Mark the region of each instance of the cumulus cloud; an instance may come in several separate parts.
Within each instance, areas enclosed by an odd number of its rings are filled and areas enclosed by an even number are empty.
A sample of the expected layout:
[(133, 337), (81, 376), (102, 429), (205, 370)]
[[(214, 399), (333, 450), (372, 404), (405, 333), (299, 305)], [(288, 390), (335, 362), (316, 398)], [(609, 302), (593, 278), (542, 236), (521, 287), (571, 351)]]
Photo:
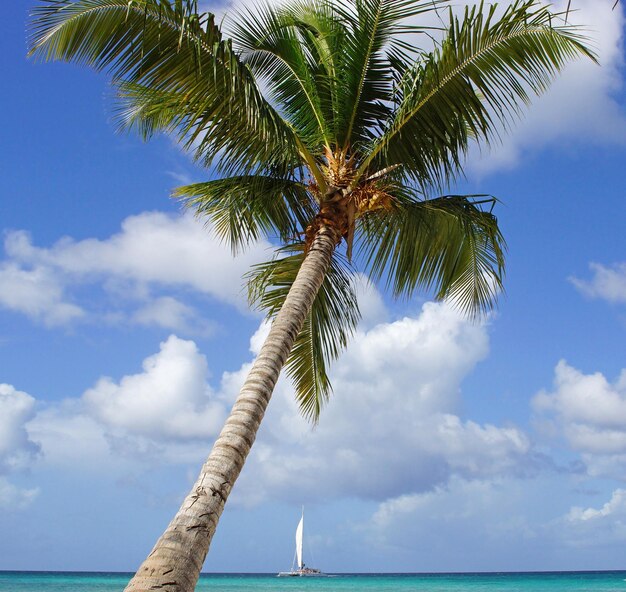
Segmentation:
[(364, 330), (374, 327), (374, 326), (388, 321), (389, 317), (388, 311), (380, 292), (378, 290), (366, 276), (362, 274), (357, 274), (355, 285), (355, 290), (361, 315), (360, 327)]
[[(581, 26), (583, 34), (590, 38), (591, 44), (599, 59), (600, 67), (588, 59), (581, 59), (569, 64), (546, 93), (532, 101), (532, 105), (512, 131), (504, 136), (502, 143), (482, 154), (472, 153), (469, 164), (469, 169), (480, 175), (504, 168), (513, 168), (524, 155), (551, 146), (560, 146), (565, 141), (572, 145), (589, 143), (625, 145), (626, 137), (626, 115), (623, 107), (615, 97), (622, 87), (624, 11), (620, 3), (613, 11), (613, 0), (577, 0), (575, 9), (570, 15), (569, 23)], [(551, 3), (555, 10), (564, 10), (568, 4), (566, 0)]]
[(550, 559), (545, 557), (545, 548), (542, 544), (540, 522), (528, 512), (528, 505), (545, 506), (545, 492), (541, 492), (537, 482), (503, 478), (468, 480), (453, 476), (445, 485), (440, 485), (431, 491), (401, 495), (382, 501), (367, 520), (357, 525), (355, 529), (359, 539), (364, 539), (369, 547), (384, 558), (382, 564), (399, 571), (441, 571), (514, 570), (520, 568), (519, 558), (524, 556), (524, 565), (539, 568), (550, 568)]
[(27, 393), (17, 390), (10, 384), (0, 384), (0, 474), (28, 467), (35, 459), (39, 453), (39, 446), (29, 438), (25, 425), (35, 414), (35, 399)]
[(252, 456), (236, 495), (249, 503), (267, 496), (299, 500), (323, 497), (355, 496), (367, 499), (382, 499), (408, 492), (429, 490), (456, 475), (477, 479), (527, 470), (533, 453), (527, 436), (518, 428), (483, 425), (459, 417), (460, 384), (464, 378), (488, 351), (486, 326), (470, 324), (447, 305), (427, 303), (418, 318), (406, 318), (360, 330), (345, 353), (332, 370), (333, 398), (324, 411), (319, 425), (313, 429), (300, 417), (288, 381), (280, 382), (269, 408)]
[(45, 463), (50, 466), (91, 471), (96, 467), (116, 473), (123, 469), (156, 462), (174, 464), (197, 463), (204, 457), (222, 425), (230, 402), (220, 393), (213, 391), (208, 383), (208, 366), (205, 356), (200, 354), (195, 343), (172, 335), (160, 345), (159, 352), (145, 359), (139, 372), (124, 376), (117, 381), (108, 377), (101, 378), (79, 398), (65, 400), (42, 409), (28, 424), (28, 433), (41, 444)]
[(618, 514), (622, 518), (626, 517), (626, 490), (622, 489), (617, 489), (612, 493), (612, 498), (599, 509), (591, 508), (573, 507), (568, 514), (567, 519), (571, 522), (583, 522), (599, 520), (609, 517), (615, 518)]
[(9, 510), (22, 509), (29, 505), (38, 494), (38, 489), (27, 489), (21, 488), (9, 481), (7, 475), (30, 468), (40, 454), (40, 445), (32, 440), (26, 429), (26, 424), (35, 414), (35, 399), (26, 393), (15, 389), (12, 385), (0, 383), (0, 510)]
[(563, 537), (570, 546), (583, 547), (605, 546), (620, 544), (626, 541), (626, 490), (620, 488), (613, 491), (610, 499), (599, 508), (575, 506), (570, 509), (566, 516), (557, 522), (563, 532)]
[(207, 384), (208, 367), (205, 357), (199, 353), (195, 343), (171, 336), (161, 344), (160, 352), (144, 360), (142, 373), (126, 376), (117, 383), (109, 378), (103, 378), (83, 395), (83, 399), (89, 414), (110, 428), (150, 437), (154, 439), (169, 438), (177, 439), (204, 438), (214, 436), (224, 421), (224, 407), (215, 401)]
[(172, 297), (164, 296), (155, 299), (136, 311), (132, 317), (133, 322), (141, 325), (150, 326), (159, 326), (171, 330), (181, 331), (187, 334), (200, 334), (205, 336), (210, 335), (213, 331), (213, 326), (210, 322), (200, 318), (195, 309)]
[(592, 278), (588, 280), (584, 280), (573, 277), (569, 279), (580, 292), (589, 297), (602, 299), (612, 303), (622, 304), (626, 303), (626, 263), (618, 263), (612, 266), (607, 266), (592, 262), (589, 266), (592, 272)]
[[(379, 500), (408, 493), (429, 491), (453, 478), (490, 479), (499, 475), (518, 475), (533, 470), (534, 454), (528, 437), (518, 427), (480, 424), (460, 416), (460, 384), (488, 351), (487, 326), (470, 323), (445, 304), (426, 303), (418, 317), (377, 324), (366, 318), (347, 351), (331, 370), (335, 393), (315, 430), (301, 418), (288, 379), (280, 381), (235, 495), (239, 503), (253, 504), (268, 498), (302, 501), (309, 498), (350, 496)], [(224, 373), (215, 389), (208, 385), (208, 362), (193, 342), (172, 336), (161, 344), (160, 351), (144, 360), (142, 371), (116, 379), (103, 377), (81, 397), (44, 409), (29, 425), (30, 434), (42, 443), (47, 463), (68, 466), (84, 466), (77, 457), (83, 453), (92, 460), (106, 455), (108, 462), (153, 462), (156, 458), (169, 463), (201, 462), (218, 432), (252, 362), (246, 362), (236, 371)], [(269, 328), (264, 322), (251, 340), (251, 351), (256, 354)], [(379, 305), (368, 307), (374, 319), (380, 315)]]
[(35, 247), (24, 232), (10, 233), (4, 246), (8, 255), (22, 264), (44, 264), (79, 277), (101, 274), (117, 276), (142, 283), (156, 283), (162, 285), (181, 285), (215, 297), (223, 301), (231, 302), (240, 296), (242, 270), (256, 259), (249, 253), (238, 259), (234, 265), (230, 250), (206, 229), (203, 224), (190, 215), (172, 216), (159, 212), (146, 212), (139, 215), (127, 217), (122, 223), (121, 232), (105, 240), (89, 239), (80, 241), (64, 238), (48, 249)]
[(46, 326), (53, 326), (62, 325), (84, 317), (85, 313), (80, 307), (68, 301), (62, 279), (55, 274), (51, 269), (39, 266), (28, 269), (24, 269), (14, 263), (9, 262), (0, 264), (0, 305), (7, 309), (24, 314), (34, 319), (42, 321)]
[(603, 547), (606, 553), (578, 556), (580, 569), (612, 569), (621, 561), (620, 550), (626, 537), (626, 490), (618, 489), (609, 495), (610, 500), (597, 506), (573, 505), (564, 515), (563, 507), (572, 496), (591, 495), (572, 492), (572, 483), (560, 476), (543, 474), (534, 479), (524, 481), (505, 477), (471, 481), (453, 476), (445, 486), (439, 486), (432, 491), (401, 495), (381, 502), (368, 520), (357, 526), (357, 532), (392, 565), (397, 560), (399, 569), (430, 570), (483, 570), (518, 570), (523, 565), (528, 569), (554, 569), (558, 566), (571, 566), (573, 548)]
[(8, 510), (23, 509), (30, 505), (39, 494), (39, 488), (29, 489), (22, 489), (9, 482), (5, 477), (0, 476), (0, 509)]
[(135, 322), (162, 326), (179, 330), (189, 327), (195, 311), (177, 300), (170, 294), (153, 296), (153, 292), (168, 290), (189, 290), (241, 308), (245, 308), (245, 296), (242, 289), (242, 275), (254, 263), (267, 257), (268, 243), (257, 243), (243, 254), (233, 257), (228, 247), (220, 242), (202, 223), (190, 215), (173, 216), (158, 212), (147, 212), (124, 219), (120, 232), (106, 239), (88, 239), (77, 241), (65, 236), (49, 248), (35, 246), (31, 236), (23, 231), (7, 232), (5, 241), (6, 260), (0, 264), (0, 305), (51, 325), (66, 323), (92, 314), (71, 301), (71, 288), (87, 284), (101, 286), (111, 295), (107, 307), (132, 306), (134, 300), (141, 304), (130, 316)]
[[(522, 485), (511, 481), (499, 480), (468, 481), (454, 477), (445, 487), (438, 486), (434, 491), (401, 495), (381, 502), (372, 516), (369, 527), (376, 534), (376, 538), (382, 536), (384, 541), (388, 542), (388, 538), (384, 533), (389, 530), (397, 532), (402, 524), (409, 525), (413, 529), (428, 530), (428, 526), (423, 522), (440, 523), (449, 523), (457, 521), (468, 521), (473, 522), (484, 519), (485, 515), (491, 513), (495, 507), (500, 508), (500, 512), (505, 513), (519, 501)], [(507, 528), (495, 529), (501, 535), (509, 534)], [(519, 519), (515, 519), (515, 528), (519, 529)], [(526, 534), (531, 534), (528, 529)], [(508, 503), (502, 499), (508, 499)], [(501, 520), (501, 515), (497, 520)]]
[(111, 463), (107, 462), (110, 456), (110, 449), (105, 430), (99, 422), (85, 413), (80, 399), (70, 399), (42, 408), (27, 426), (30, 437), (40, 443), (42, 452), (42, 464), (48, 467), (73, 471), (103, 471), (111, 468)]
[(533, 399), (532, 404), (538, 417), (540, 426), (549, 431), (563, 436), (571, 448), (580, 453), (591, 475), (611, 476), (623, 480), (626, 466), (626, 369), (612, 384), (601, 373), (585, 374), (562, 361), (556, 365), (553, 391), (540, 391)]

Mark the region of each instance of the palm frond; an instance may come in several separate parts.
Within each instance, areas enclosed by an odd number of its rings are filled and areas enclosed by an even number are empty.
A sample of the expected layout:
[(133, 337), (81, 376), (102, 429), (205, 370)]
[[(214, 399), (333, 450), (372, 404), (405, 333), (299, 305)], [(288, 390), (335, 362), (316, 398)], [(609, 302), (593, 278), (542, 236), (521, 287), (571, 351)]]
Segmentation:
[(330, 139), (333, 144), (337, 145), (337, 120), (344, 109), (338, 89), (337, 81), (341, 75), (343, 67), (341, 58), (345, 49), (347, 32), (334, 3), (326, 0), (291, 0), (288, 5), (283, 5), (282, 10), (289, 13), (287, 20), (296, 33), (307, 57), (308, 68), (315, 83), (320, 103), (320, 111), (325, 123), (326, 139)]
[[(295, 342), (286, 364), (286, 369), (294, 384), (296, 395), (302, 414), (312, 422), (317, 423), (322, 408), (333, 390), (328, 377), (328, 367), (331, 361), (337, 358), (346, 346), (360, 319), (360, 314), (354, 290), (353, 272), (337, 253), (331, 261), (331, 265), (304, 325)], [(256, 266), (248, 275), (249, 297), (251, 303), (267, 313), (268, 318), (273, 318), (282, 305), (305, 257), (304, 244), (298, 243), (281, 248), (276, 259)]]
[[(324, 19), (323, 8), (311, 11), (305, 2), (294, 1), (286, 5), (277, 7), (263, 2), (252, 11), (240, 12), (232, 26), (232, 39), (240, 51), (243, 62), (248, 65), (256, 77), (267, 80), (274, 100), (281, 105), (285, 115), (308, 145), (314, 148), (330, 145), (331, 139), (330, 125), (332, 121), (330, 107), (333, 103), (328, 98), (329, 82), (324, 72), (331, 54), (322, 44), (312, 44), (315, 52), (311, 52), (311, 36), (305, 33), (316, 27), (337, 23), (331, 18)], [(327, 43), (333, 43), (331, 35), (325, 30)], [(335, 26), (334, 33), (341, 30)], [(312, 17), (316, 17), (317, 22), (312, 22)]]
[(276, 235), (284, 242), (291, 242), (309, 224), (315, 213), (312, 199), (305, 185), (299, 182), (270, 175), (247, 175), (224, 178), (180, 187), (174, 191), (173, 196), (184, 200), (186, 206), (194, 209), (197, 215), (209, 219), (218, 236), (230, 244), (231, 249), (235, 252), (266, 235)]
[(433, 187), (438, 191), (461, 171), (461, 163), (470, 139), (489, 142), (498, 134), (498, 122), (509, 125), (529, 99), (529, 93), (541, 94), (567, 62), (582, 55), (595, 59), (576, 28), (565, 26), (554, 26), (551, 11), (532, 0), (516, 0), (500, 19), (494, 20), (495, 5), (487, 9), (483, 4), (466, 9), (463, 19), (459, 20), (450, 13), (450, 24), (446, 39), (440, 47), (405, 71), (399, 73), (400, 79), (394, 101), (397, 107), (383, 134), (371, 144), (371, 152), (360, 168), (359, 175), (363, 175), (369, 169), (401, 163), (425, 192)]
[(337, 82), (339, 101), (343, 108), (338, 114), (337, 143), (347, 149), (351, 146), (360, 146), (376, 132), (381, 122), (387, 119), (389, 112), (387, 103), (392, 92), (392, 74), (385, 53), (402, 45), (400, 36), (409, 30), (414, 34), (422, 32), (427, 28), (403, 25), (408, 20), (432, 11), (449, 2), (449, 0), (357, 0), (353, 2), (340, 3), (340, 14), (347, 24), (347, 32), (340, 56), (341, 65)]
[(262, 96), (248, 68), (240, 62), (229, 41), (224, 39), (211, 14), (198, 15), (196, 0), (49, 0), (44, 4), (34, 8), (30, 36), (30, 54), (40, 59), (73, 61), (109, 72), (120, 91), (128, 112), (126, 118), (148, 135), (159, 129), (176, 130), (180, 140), (184, 140), (198, 158), (208, 165), (219, 152), (222, 167), (230, 170), (241, 167), (247, 170), (274, 160), (281, 153), (296, 161), (299, 152), (293, 130)]
[(502, 290), (505, 244), (495, 217), (485, 205), (493, 206), (494, 198), (481, 199), (485, 196), (465, 196), (451, 195), (423, 201), (399, 203), (393, 211), (380, 214), (374, 212), (362, 219), (360, 252), (374, 282), (385, 278), (388, 286), (396, 297), (410, 297), (417, 289), (433, 291), (436, 298), (449, 300), (470, 316), (486, 311), (493, 306), (496, 297)]

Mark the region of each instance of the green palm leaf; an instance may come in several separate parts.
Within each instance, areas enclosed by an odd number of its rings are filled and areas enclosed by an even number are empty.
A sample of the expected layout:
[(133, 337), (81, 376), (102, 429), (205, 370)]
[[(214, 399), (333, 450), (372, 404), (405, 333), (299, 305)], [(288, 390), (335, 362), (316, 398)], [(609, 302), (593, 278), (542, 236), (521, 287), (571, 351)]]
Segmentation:
[[(285, 8), (263, 4), (252, 12), (240, 13), (233, 25), (232, 38), (242, 53), (242, 59), (258, 78), (268, 80), (273, 100), (280, 104), (290, 122), (307, 144), (315, 149), (331, 143), (332, 100), (329, 96), (330, 85), (327, 68), (332, 68), (333, 51), (329, 51), (328, 44), (333, 44), (333, 34), (342, 32), (333, 18), (324, 18), (325, 3), (321, 3), (316, 11), (304, 2), (292, 2)], [(317, 30), (319, 39), (319, 29), (330, 24), (335, 26), (332, 31), (324, 30), (323, 42), (315, 43), (316, 36), (307, 33)]]
[(401, 203), (391, 212), (384, 215), (372, 214), (362, 220), (359, 252), (374, 282), (386, 277), (387, 285), (396, 297), (410, 297), (418, 289), (433, 291), (437, 299), (447, 299), (470, 315), (489, 309), (502, 289), (505, 243), (497, 224), (497, 220), (490, 211), (484, 209), (485, 204), (493, 206), (494, 198), (476, 199), (484, 196), (447, 196), (419, 202)]
[(237, 251), (266, 235), (277, 235), (283, 243), (293, 241), (314, 215), (313, 201), (305, 185), (299, 182), (281, 178), (277, 176), (248, 175), (224, 178), (180, 187), (174, 191), (174, 197), (182, 198), (187, 206), (195, 210), (198, 216), (205, 217), (212, 222), (214, 229), (221, 238), (229, 243), (233, 251)]
[(552, 13), (532, 0), (518, 1), (509, 6), (502, 17), (495, 20), (495, 5), (487, 9), (482, 4), (466, 9), (463, 20), (456, 19), (450, 11), (450, 26), (443, 44), (425, 58), (398, 74), (399, 80), (395, 102), (397, 107), (383, 134), (373, 142), (368, 156), (360, 167), (359, 175), (370, 169), (400, 163), (425, 193), (432, 185), (439, 190), (460, 172), (462, 160), (470, 139), (491, 141), (497, 133), (496, 121), (507, 124), (519, 114), (521, 105), (529, 101), (529, 92), (538, 94), (545, 90), (558, 71), (569, 61), (582, 54), (595, 59), (575, 27), (554, 27)]
[[(354, 274), (339, 255), (335, 255), (325, 279), (313, 303), (311, 310), (287, 360), (286, 369), (293, 382), (301, 413), (312, 422), (317, 423), (322, 408), (332, 392), (327, 370), (331, 361), (337, 358), (346, 346), (360, 319), (360, 314), (354, 288)], [(277, 257), (271, 261), (255, 266), (248, 276), (249, 296), (250, 302), (272, 318), (280, 309), (305, 257), (304, 244), (298, 243), (280, 249)]]
[(159, 129), (178, 130), (180, 139), (193, 148), (195, 155), (209, 165), (217, 153), (222, 153), (221, 167), (228, 170), (247, 170), (274, 163), (286, 157), (289, 163), (300, 159), (297, 141), (290, 127), (261, 95), (249, 70), (241, 63), (228, 40), (224, 40), (211, 14), (197, 15), (195, 0), (179, 0), (173, 3), (166, 0), (53, 0), (34, 9), (31, 31), (30, 54), (42, 59), (71, 60), (109, 71), (120, 90), (127, 112), (126, 119), (148, 135)]
[(402, 46), (400, 35), (409, 31), (414, 34), (422, 33), (429, 28), (403, 25), (406, 21), (436, 10), (450, 0), (357, 0), (340, 4), (342, 17), (348, 24), (346, 37), (341, 54), (341, 67), (339, 71), (338, 91), (340, 104), (346, 106), (338, 114), (337, 143), (347, 149), (352, 146), (358, 147), (371, 138), (381, 122), (387, 119), (389, 112), (387, 103), (392, 91), (393, 78), (386, 53)]

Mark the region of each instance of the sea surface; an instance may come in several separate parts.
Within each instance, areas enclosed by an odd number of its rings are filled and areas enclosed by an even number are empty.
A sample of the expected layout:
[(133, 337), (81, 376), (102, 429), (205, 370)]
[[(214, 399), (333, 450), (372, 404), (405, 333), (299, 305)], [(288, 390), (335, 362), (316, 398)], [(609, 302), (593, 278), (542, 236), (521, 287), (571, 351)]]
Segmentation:
[[(626, 592), (626, 571), (605, 571), (597, 572), (483, 573), (441, 574), (339, 574), (323, 578), (278, 578), (273, 574), (203, 574), (197, 587), (196, 591), (229, 592), (463, 592), (593, 592), (597, 591)], [(0, 572), (0, 592), (122, 592), (132, 574), (120, 573), (58, 572), (6, 572)]]

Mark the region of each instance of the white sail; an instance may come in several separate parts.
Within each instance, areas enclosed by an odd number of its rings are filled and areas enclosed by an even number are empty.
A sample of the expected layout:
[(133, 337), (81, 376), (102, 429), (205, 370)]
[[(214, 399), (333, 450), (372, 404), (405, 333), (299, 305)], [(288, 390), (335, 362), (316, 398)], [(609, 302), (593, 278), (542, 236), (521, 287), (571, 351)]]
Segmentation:
[(303, 524), (304, 516), (302, 515), (301, 519), (297, 527), (296, 532), (296, 551), (298, 568), (302, 570), (303, 564)]
[(296, 548), (295, 560), (297, 561), (297, 567), (295, 570), (293, 563), (291, 571), (287, 572), (279, 572), (277, 577), (325, 577), (326, 575), (316, 568), (306, 567), (303, 561), (303, 538), (304, 516), (304, 508), (302, 511), (302, 515), (297, 527), (295, 536)]

